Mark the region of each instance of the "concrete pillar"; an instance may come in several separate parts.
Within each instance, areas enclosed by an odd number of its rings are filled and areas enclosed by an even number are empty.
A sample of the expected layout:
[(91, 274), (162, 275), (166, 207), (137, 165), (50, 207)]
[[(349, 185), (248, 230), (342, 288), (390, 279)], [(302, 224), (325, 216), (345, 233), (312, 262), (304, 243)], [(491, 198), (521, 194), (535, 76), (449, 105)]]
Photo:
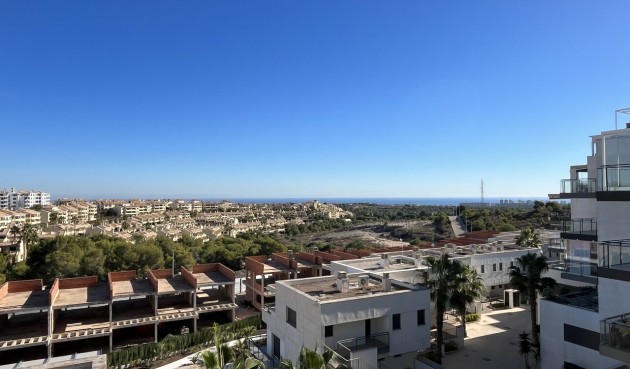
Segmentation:
[(264, 298), (264, 286), (265, 288), (264, 281), (265, 276), (266, 275), (262, 274), (261, 279), (261, 299), (260, 310), (262, 311), (265, 305)]
[(154, 342), (157, 343), (158, 341), (158, 323), (155, 323), (154, 328)]

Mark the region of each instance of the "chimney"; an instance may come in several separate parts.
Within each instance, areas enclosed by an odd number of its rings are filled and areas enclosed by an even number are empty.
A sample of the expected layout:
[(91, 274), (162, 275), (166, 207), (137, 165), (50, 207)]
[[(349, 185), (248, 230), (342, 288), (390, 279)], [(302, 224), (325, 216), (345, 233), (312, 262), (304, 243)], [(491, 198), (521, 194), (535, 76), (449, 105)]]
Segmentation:
[(383, 291), (386, 292), (390, 292), (391, 290), (391, 280), (389, 274), (390, 273), (383, 273), (382, 283), (383, 285)]
[(387, 254), (383, 253), (381, 255), (381, 259), (380, 266), (384, 268), (390, 267), (389, 266), (389, 258)]
[(342, 271), (338, 271), (337, 274), (336, 284), (337, 290), (338, 291), (343, 293), (348, 291), (349, 289), (349, 280), (347, 276), (347, 273)]

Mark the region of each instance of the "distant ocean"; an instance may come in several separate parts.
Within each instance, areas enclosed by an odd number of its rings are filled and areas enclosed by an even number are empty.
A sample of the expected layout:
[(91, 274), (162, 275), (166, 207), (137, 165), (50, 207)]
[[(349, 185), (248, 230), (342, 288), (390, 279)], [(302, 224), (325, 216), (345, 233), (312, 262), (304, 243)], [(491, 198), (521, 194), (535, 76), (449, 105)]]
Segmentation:
[[(323, 203), (343, 204), (360, 203), (367, 203), (385, 205), (403, 205), (407, 204), (414, 205), (429, 205), (456, 206), (462, 203), (477, 203), (481, 201), (479, 197), (463, 197), (441, 198), (354, 198), (350, 197), (346, 198), (318, 198), (313, 198), (215, 198), (201, 199), (204, 201), (216, 202), (225, 200), (240, 203), (301, 203), (309, 201), (317, 200)], [(515, 202), (524, 201), (548, 201), (548, 198), (542, 197), (517, 197), (513, 198), (507, 197), (492, 197), (483, 199), (485, 203), (498, 203), (502, 200), (510, 200)]]

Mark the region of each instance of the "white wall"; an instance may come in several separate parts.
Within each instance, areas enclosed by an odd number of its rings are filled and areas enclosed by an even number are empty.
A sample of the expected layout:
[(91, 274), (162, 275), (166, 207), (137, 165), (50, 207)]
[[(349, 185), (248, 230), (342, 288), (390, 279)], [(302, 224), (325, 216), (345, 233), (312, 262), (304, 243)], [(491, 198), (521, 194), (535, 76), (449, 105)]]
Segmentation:
[(599, 278), (598, 293), (599, 298), (598, 301), (601, 319), (605, 319), (610, 317), (628, 313), (630, 313), (630, 295), (628, 292), (630, 288), (630, 283), (606, 278)]
[[(476, 269), (483, 280), (484, 285), (488, 287), (486, 292), (491, 293), (489, 286), (509, 283), (509, 272), (510, 262), (514, 262), (516, 258), (528, 253), (541, 253), (541, 249), (535, 249), (506, 251), (484, 254), (475, 254), (471, 256), (470, 266)], [(503, 263), (503, 270), (499, 271), (499, 263)], [(493, 264), (497, 264), (497, 272), (493, 271)], [(485, 272), (481, 273), (481, 265), (485, 266)]]
[(572, 307), (541, 299), (540, 304), (541, 330), (540, 334), (541, 344), (541, 369), (555, 369), (562, 368), (565, 360), (585, 368), (600, 369), (609, 368), (620, 362), (600, 355), (598, 351), (593, 350), (564, 341), (564, 323), (597, 332), (600, 332), (599, 316), (597, 312)]
[(576, 198), (571, 200), (571, 219), (584, 218), (597, 218), (597, 200), (594, 198)]

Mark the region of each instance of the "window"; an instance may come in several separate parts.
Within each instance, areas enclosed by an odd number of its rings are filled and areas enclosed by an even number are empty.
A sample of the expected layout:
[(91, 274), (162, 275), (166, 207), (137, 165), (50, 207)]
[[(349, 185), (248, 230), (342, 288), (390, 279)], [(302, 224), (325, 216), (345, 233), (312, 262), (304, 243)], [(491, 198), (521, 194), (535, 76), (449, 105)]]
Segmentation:
[(325, 337), (332, 337), (334, 335), (333, 330), (333, 326), (331, 325), (329, 326), (325, 326)]
[(401, 329), (401, 315), (399, 314), (393, 314), (392, 319), (393, 317), (392, 323), (393, 321), (393, 325), (392, 329), (394, 330), (398, 330)]
[(491, 289), (494, 290), (495, 288), (494, 284), (492, 287), (491, 285)]
[(296, 312), (292, 309), (288, 307), (287, 308), (287, 315), (286, 319), (287, 323), (296, 328)]
[(499, 263), (499, 271), (502, 271), (503, 269), (503, 263), (501, 263), (503, 262)]
[(497, 265), (495, 262), (493, 265), (493, 271), (496, 272), (497, 270)]
[(425, 310), (423, 309), (417, 311), (417, 324), (418, 326), (425, 325)]
[(510, 267), (513, 267), (514, 266), (514, 262), (510, 262)]
[(482, 274), (485, 273), (485, 265), (481, 265), (481, 272)]

